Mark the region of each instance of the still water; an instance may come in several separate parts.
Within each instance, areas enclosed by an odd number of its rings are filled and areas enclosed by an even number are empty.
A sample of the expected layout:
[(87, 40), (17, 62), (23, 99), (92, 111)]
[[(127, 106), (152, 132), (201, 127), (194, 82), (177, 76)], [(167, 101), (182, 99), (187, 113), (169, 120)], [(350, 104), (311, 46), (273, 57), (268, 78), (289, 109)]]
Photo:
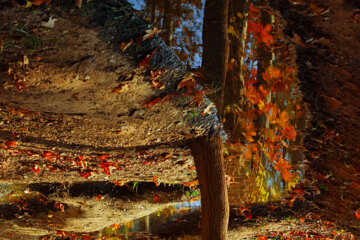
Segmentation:
[[(306, 124), (306, 109), (301, 99), (296, 72), (295, 56), (293, 46), (287, 44), (282, 35), (282, 28), (284, 24), (275, 12), (261, 1), (253, 0), (243, 4), (230, 1), (228, 34), (230, 42), (229, 48), (230, 52), (225, 92), (223, 120), (225, 130), (231, 138), (224, 145), (224, 153), (228, 177), (230, 181), (229, 197), (231, 205), (242, 205), (254, 202), (263, 202), (281, 199), (300, 179), (302, 172), (301, 167), (304, 156), (301, 150), (302, 132)], [(156, 27), (166, 31), (160, 35), (163, 39), (178, 55), (183, 62), (193, 71), (200, 71), (202, 51), (202, 31), (205, 0), (131, 0), (133, 7), (142, 12), (144, 17)]]

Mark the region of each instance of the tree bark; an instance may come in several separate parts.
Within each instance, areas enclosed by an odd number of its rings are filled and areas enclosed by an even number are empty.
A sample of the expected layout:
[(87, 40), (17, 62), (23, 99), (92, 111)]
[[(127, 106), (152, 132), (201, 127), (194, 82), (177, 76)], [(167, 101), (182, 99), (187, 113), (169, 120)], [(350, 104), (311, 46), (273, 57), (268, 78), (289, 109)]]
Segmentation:
[(222, 152), (222, 146), (219, 129), (217, 132), (212, 135), (199, 138), (191, 142), (189, 146), (195, 161), (201, 192), (202, 216), (201, 223), (202, 239), (207, 240), (217, 240), (226, 239), (229, 215), (229, 208), (226, 182), (225, 177), (224, 164)]
[[(222, 145), (220, 135), (220, 127), (208, 136), (199, 138), (191, 142), (189, 146), (194, 157), (201, 191), (202, 215), (201, 225), (202, 239), (207, 240), (219, 240), (226, 239), (229, 214), (229, 210), (227, 188), (225, 178), (224, 164), (222, 152)], [(220, 119), (222, 114), (225, 83), (229, 49), (228, 33), (227, 29), (228, 9), (228, 0), (206, 0), (204, 12), (203, 39), (203, 52), (202, 67), (206, 83), (215, 86), (221, 86), (221, 94), (215, 97), (215, 102)]]
[(217, 95), (215, 101), (220, 119), (222, 115), (225, 84), (226, 75), (229, 51), (229, 45), (227, 24), (228, 20), (228, 7), (229, 3), (228, 0), (207, 0), (205, 4), (204, 14), (203, 37), (203, 52), (202, 67), (205, 79), (206, 82), (211, 84), (215, 87), (221, 87), (220, 94)]

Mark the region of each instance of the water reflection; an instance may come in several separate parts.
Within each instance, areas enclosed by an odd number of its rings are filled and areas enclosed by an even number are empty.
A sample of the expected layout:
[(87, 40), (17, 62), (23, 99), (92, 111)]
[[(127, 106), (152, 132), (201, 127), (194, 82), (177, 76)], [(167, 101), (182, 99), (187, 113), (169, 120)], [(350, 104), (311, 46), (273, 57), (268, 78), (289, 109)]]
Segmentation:
[(204, 0), (190, 0), (186, 1), (178, 0), (132, 0), (128, 2), (133, 4), (134, 8), (144, 13), (145, 19), (151, 22), (155, 26), (162, 29), (167, 29), (161, 36), (169, 47), (170, 45), (184, 63), (185, 62), (189, 67), (195, 68), (200, 66), (201, 62), (201, 53), (202, 49), (201, 38), (202, 25)]
[(143, 236), (147, 236), (147, 238), (156, 237), (151, 235), (151, 233), (158, 232), (159, 228), (163, 225), (169, 222), (174, 221), (183, 221), (182, 217), (185, 213), (187, 214), (196, 211), (200, 209), (200, 202), (199, 200), (192, 202), (179, 203), (172, 206), (168, 207), (162, 210), (143, 217), (126, 222), (112, 225), (104, 229), (101, 234), (103, 236), (121, 236), (125, 239), (139, 239), (139, 234), (140, 232)]
[[(279, 200), (296, 184), (301, 176), (301, 171), (298, 167), (304, 159), (301, 146), (303, 137), (302, 132), (306, 124), (306, 107), (302, 102), (296, 75), (295, 52), (294, 47), (287, 42), (282, 33), (282, 28), (285, 24), (278, 15), (261, 0), (243, 1), (230, 0), (230, 5), (228, 18), (229, 54), (223, 104), (222, 118), (225, 130), (231, 138), (224, 146), (227, 173), (232, 180), (229, 191), (230, 205), (242, 205), (253, 202)], [(174, 49), (182, 60), (190, 67), (195, 68), (201, 66), (203, 9), (205, 0), (132, 0), (131, 2), (139, 10), (144, 12), (144, 17), (158, 27), (167, 31), (161, 36), (165, 42)], [(207, 93), (216, 92), (212, 89), (206, 88)]]

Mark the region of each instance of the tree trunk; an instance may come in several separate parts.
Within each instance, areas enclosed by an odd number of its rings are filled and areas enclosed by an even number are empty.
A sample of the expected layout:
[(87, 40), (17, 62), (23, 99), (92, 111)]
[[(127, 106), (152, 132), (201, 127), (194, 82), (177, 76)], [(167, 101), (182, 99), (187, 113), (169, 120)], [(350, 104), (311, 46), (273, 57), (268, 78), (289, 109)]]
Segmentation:
[[(232, 67), (228, 71), (226, 77), (224, 100), (224, 118), (225, 116), (224, 128), (230, 135), (233, 140), (240, 141), (242, 135), (242, 131), (239, 127), (241, 117), (232, 113), (238, 108), (242, 109), (244, 104), (244, 94), (245, 82), (243, 70), (244, 54), (246, 37), (247, 21), (247, 14), (249, 6), (249, 3), (245, 1), (230, 0), (229, 18), (235, 18), (236, 20), (230, 23), (230, 27), (235, 31), (229, 34), (230, 43), (229, 46), (229, 63)], [(239, 12), (243, 17), (241, 18), (237, 17)]]
[(228, 202), (227, 187), (225, 179), (224, 163), (222, 153), (222, 146), (219, 129), (213, 135), (199, 138), (191, 142), (190, 146), (192, 154), (194, 158), (198, 176), (201, 192), (202, 216), (201, 225), (202, 239), (207, 240), (217, 240), (226, 239), (229, 214), (229, 207)]
[(204, 14), (203, 37), (203, 52), (202, 67), (205, 79), (206, 82), (211, 84), (215, 87), (221, 87), (220, 94), (217, 94), (215, 101), (220, 119), (222, 115), (225, 84), (227, 66), (229, 51), (229, 44), (227, 27), (228, 17), (228, 0), (207, 0), (205, 4)]

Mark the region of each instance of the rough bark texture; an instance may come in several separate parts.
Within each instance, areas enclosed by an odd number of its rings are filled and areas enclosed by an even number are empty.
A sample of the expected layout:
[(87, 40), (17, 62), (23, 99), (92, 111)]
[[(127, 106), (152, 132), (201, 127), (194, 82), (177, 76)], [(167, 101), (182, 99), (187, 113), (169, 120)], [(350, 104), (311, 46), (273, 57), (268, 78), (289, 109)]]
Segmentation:
[(228, 0), (207, 0), (205, 4), (204, 14), (203, 37), (203, 53), (202, 66), (205, 78), (205, 81), (211, 84), (215, 87), (221, 86), (221, 94), (217, 94), (216, 100), (215, 100), (219, 115), (222, 115), (226, 73), (229, 50), (229, 44), (227, 27), (228, 17)]
[(360, 35), (359, 31), (360, 23), (356, 17), (356, 9), (360, 7), (359, 1), (338, 1), (334, 0), (324, 1), (304, 1), (300, 4), (294, 5), (285, 0), (281, 0), (274, 3), (274, 7), (279, 9), (288, 24), (285, 33), (292, 37), (294, 32), (300, 36), (303, 44), (297, 47), (297, 63), (299, 68), (298, 75), (301, 82), (301, 88), (304, 100), (308, 105), (312, 120), (307, 127), (307, 135), (304, 140), (304, 144), (308, 151), (306, 154), (309, 161), (309, 169), (306, 173), (311, 187), (320, 189), (321, 193), (315, 196), (313, 200), (318, 206), (318, 210), (331, 220), (350, 228), (356, 233), (360, 233), (359, 220), (356, 219), (355, 211), (360, 208), (360, 154), (359, 150), (360, 134), (360, 90), (359, 86), (360, 72)]
[(202, 239), (207, 240), (217, 240), (226, 239), (229, 214), (229, 210), (227, 190), (225, 179), (224, 163), (222, 153), (222, 145), (219, 131), (208, 137), (203, 137), (191, 142), (190, 147), (194, 158), (198, 176), (201, 192), (202, 216), (201, 223)]

